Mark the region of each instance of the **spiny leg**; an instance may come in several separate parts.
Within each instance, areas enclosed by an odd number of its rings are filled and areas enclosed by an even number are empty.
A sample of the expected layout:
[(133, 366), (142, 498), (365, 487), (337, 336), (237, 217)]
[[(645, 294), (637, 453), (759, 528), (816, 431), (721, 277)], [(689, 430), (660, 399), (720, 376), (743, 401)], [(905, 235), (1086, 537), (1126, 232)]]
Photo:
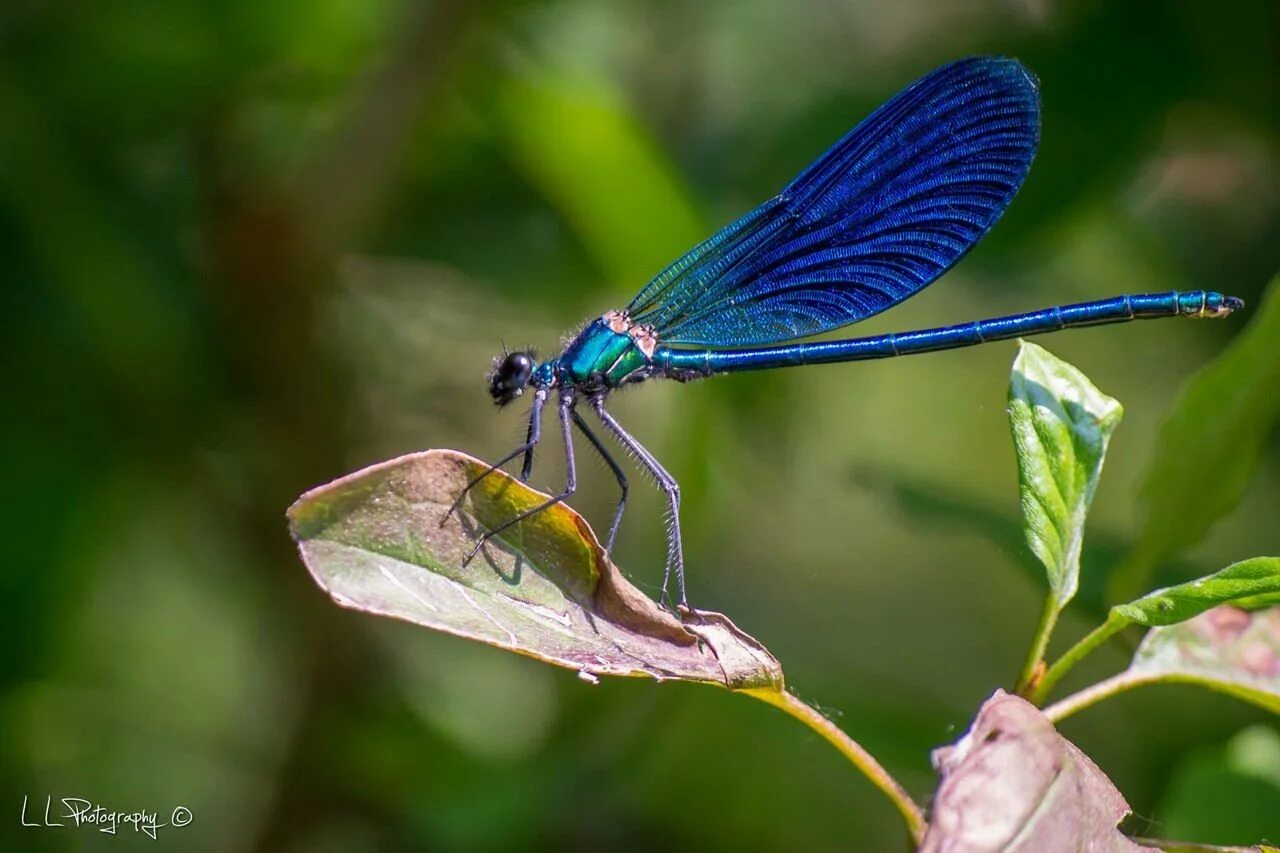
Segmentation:
[(524, 482), (528, 477), (528, 470), (531, 466), (533, 448), (538, 444), (540, 437), (541, 416), (547, 393), (545, 389), (538, 389), (535, 393), (530, 415), (530, 422), (525, 443), (492, 464), (482, 473), (466, 484), (448, 510), (441, 519), (442, 526), (454, 512), (458, 510), (469, 491), (486, 477), (498, 470), (504, 465), (521, 454), (526, 454), (525, 468), (520, 479)]
[[(519, 478), (520, 482), (527, 483), (531, 475), (534, 458), (534, 447), (536, 444), (536, 436), (541, 424), (537, 423), (531, 418), (530, 424), (526, 437), (526, 443), (524, 447), (524, 457)], [(540, 391), (537, 393), (545, 393)]]
[(559, 412), (566, 457), (566, 486), (562, 493), (536, 506), (518, 514), (497, 527), (488, 531), (481, 536), (463, 561), (464, 567), (471, 561), (487, 541), (518, 523), (565, 500), (576, 491), (576, 468), (571, 433), (571, 416), (574, 399), (571, 394), (566, 393), (561, 395)]
[(614, 474), (620, 488), (620, 496), (611, 525), (605, 547), (606, 554), (611, 556), (616, 536), (625, 507), (628, 494), (628, 481), (623, 471), (600, 440), (588, 426), (576, 409), (571, 409), (571, 415), (575, 424), (596, 450)]
[(678, 484), (652, 454), (623, 428), (604, 408), (604, 397), (600, 396), (591, 400), (592, 408), (603, 423), (627, 449), (631, 451), (642, 464), (655, 478), (667, 497), (670, 511), (670, 521), (667, 559), (662, 582), (662, 601), (669, 603), (668, 584), (673, 567), (675, 572), (679, 604), (688, 607), (685, 584), (681, 535), (679, 521), (680, 488)]

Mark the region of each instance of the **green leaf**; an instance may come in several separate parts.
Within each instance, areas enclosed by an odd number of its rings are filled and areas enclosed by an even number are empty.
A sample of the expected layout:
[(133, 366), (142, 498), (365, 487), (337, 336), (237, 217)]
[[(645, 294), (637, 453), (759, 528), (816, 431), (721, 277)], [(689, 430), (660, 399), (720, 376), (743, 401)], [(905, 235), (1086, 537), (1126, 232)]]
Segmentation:
[(1179, 400), (1160, 430), (1150, 467), (1140, 489), (1140, 500), (1145, 508), (1145, 522), (1131, 558), (1115, 571), (1111, 583), (1111, 601), (1133, 598), (1146, 586), (1153, 570), (1166, 557), (1200, 541), (1213, 524), (1236, 507), (1258, 467), (1266, 443), (1280, 416), (1280, 345), (1280, 279), (1273, 280), (1263, 301), (1253, 312), (1248, 326), (1220, 356), (1188, 380)]
[(1038, 709), (1025, 700), (998, 690), (982, 707), (968, 732), (956, 744), (936, 750), (932, 760), (942, 778), (931, 807), (931, 823), (920, 850), (999, 850), (1013, 853), (1052, 850), (1133, 851), (1147, 849), (1131, 842), (1116, 827), (1131, 810), (1114, 784), (1084, 753), (1060, 735)]
[(1266, 593), (1264, 594), (1252, 595), (1239, 598), (1232, 601), (1234, 605), (1244, 610), (1254, 610), (1263, 609), (1274, 606), (1280, 605), (1280, 593)]
[(1218, 605), (1228, 603), (1247, 603), (1253, 606), (1263, 605), (1280, 597), (1280, 557), (1258, 557), (1238, 562), (1204, 578), (1155, 591), (1131, 603), (1117, 606), (1112, 609), (1112, 614), (1127, 624), (1138, 624), (1152, 627), (1173, 625), (1190, 619)]
[(1014, 364), (1009, 393), (1009, 416), (1017, 454), (1020, 500), (1027, 543), (1046, 568), (1055, 609), (1059, 610), (1074, 596), (1078, 585), (1079, 562), (1086, 515), (1101, 471), (1109, 438), (1123, 415), (1121, 404), (1099, 391), (1081, 372), (1038, 346), (1023, 341)]
[(1111, 608), (1104, 623), (1090, 633), (1069, 650), (1045, 673), (1036, 686), (1032, 698), (1041, 701), (1068, 670), (1108, 639), (1129, 626), (1136, 624), (1151, 627), (1170, 626), (1193, 618), (1217, 606), (1230, 603), (1243, 610), (1252, 610), (1280, 603), (1280, 557), (1258, 557), (1233, 564), (1216, 573), (1197, 580), (1155, 591), (1133, 602)]
[(1143, 640), (1124, 676), (1133, 681), (1178, 681), (1196, 683), (1256, 704), (1275, 713), (1280, 713), (1280, 608), (1249, 612), (1230, 605), (1222, 605), (1174, 626), (1153, 628)]
[(403, 620), (512, 651), (575, 670), (590, 680), (603, 675), (640, 676), (712, 683), (737, 690), (782, 691), (782, 668), (766, 649), (719, 614), (703, 611), (682, 621), (656, 605), (624, 579), (607, 557), (584, 519), (561, 503), (514, 526), (464, 567), (462, 563), (477, 534), (548, 498), (498, 471), (472, 489), (458, 514), (444, 515), (466, 483), (487, 468), (481, 461), (453, 451), (431, 450), (377, 464), (305, 493), (288, 511), (291, 533), (314, 580), (342, 606)]

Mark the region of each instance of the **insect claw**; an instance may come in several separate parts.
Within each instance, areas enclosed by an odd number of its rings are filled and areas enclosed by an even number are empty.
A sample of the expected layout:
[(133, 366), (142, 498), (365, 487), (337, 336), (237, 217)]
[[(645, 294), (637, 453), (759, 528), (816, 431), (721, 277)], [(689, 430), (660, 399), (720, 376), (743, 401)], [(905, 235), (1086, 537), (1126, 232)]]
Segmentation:
[(678, 605), (675, 604), (664, 584), (659, 597), (659, 605), (678, 619), (681, 617)]
[(688, 622), (701, 623), (705, 621), (702, 616), (702, 612), (691, 606), (686, 601), (677, 607), (677, 614), (681, 619), (682, 622)]

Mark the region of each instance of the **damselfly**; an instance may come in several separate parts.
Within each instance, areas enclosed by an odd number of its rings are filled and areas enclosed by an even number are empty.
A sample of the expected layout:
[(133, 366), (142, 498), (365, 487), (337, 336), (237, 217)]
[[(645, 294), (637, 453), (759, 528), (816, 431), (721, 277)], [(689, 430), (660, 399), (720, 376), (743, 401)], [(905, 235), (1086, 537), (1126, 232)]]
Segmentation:
[(1126, 295), (944, 327), (844, 340), (786, 343), (864, 320), (916, 294), (956, 263), (996, 222), (1023, 182), (1037, 149), (1040, 128), (1038, 81), (1020, 62), (1009, 58), (975, 57), (949, 64), (916, 81), (858, 125), (774, 197), (688, 252), (650, 282), (627, 306), (590, 321), (558, 355), (538, 364), (528, 352), (512, 352), (496, 359), (488, 380), (493, 400), (503, 406), (531, 390), (533, 399), (526, 441), (466, 487), (523, 454), (522, 481), (529, 477), (545, 403), (555, 391), (568, 468), (564, 491), (481, 535), (468, 560), (492, 537), (573, 494), (577, 483), (571, 431), (576, 427), (610, 467), (622, 491), (604, 547), (611, 552), (628, 495), (625, 473), (575, 407), (582, 400), (664, 491), (670, 508), (668, 551), (662, 585), (663, 602), (673, 572), (679, 603), (687, 605), (679, 519), (680, 491), (674, 476), (606, 410), (609, 393), (622, 386), (660, 378), (686, 381), (729, 372), (881, 358), (961, 347), (1075, 327), (1160, 317), (1223, 317), (1244, 305), (1238, 298), (1202, 291)]

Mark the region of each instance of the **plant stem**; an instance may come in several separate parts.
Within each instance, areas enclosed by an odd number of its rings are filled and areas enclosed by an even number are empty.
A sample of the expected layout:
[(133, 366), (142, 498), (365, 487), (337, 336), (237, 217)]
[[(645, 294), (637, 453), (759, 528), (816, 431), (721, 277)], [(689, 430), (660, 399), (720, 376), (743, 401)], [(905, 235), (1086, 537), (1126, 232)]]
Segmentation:
[(1125, 671), (1073, 694), (1049, 707), (1042, 712), (1051, 721), (1056, 723), (1098, 702), (1140, 686), (1151, 684), (1183, 684), (1201, 687), (1251, 702), (1269, 710), (1275, 710), (1275, 706), (1268, 701), (1255, 698), (1249, 692), (1210, 677), (1188, 673), (1155, 672), (1149, 673), (1137, 673)]
[(760, 689), (740, 691), (749, 694), (780, 709), (801, 722), (820, 735), (838, 750), (893, 802), (905, 820), (913, 842), (918, 845), (922, 838), (926, 827), (925, 819), (920, 808), (900, 785), (865, 749), (842, 730), (819, 712), (786, 690)]
[(1028, 656), (1018, 682), (1016, 692), (1020, 695), (1026, 695), (1029, 688), (1033, 688), (1039, 679), (1040, 671), (1049, 640), (1059, 615), (1060, 609), (1051, 591), (1046, 599)]
[(1124, 618), (1111, 613), (1103, 624), (1096, 628), (1079, 641), (1066, 652), (1046, 671), (1032, 690), (1029, 698), (1035, 705), (1041, 705), (1053, 687), (1072, 667), (1105, 641), (1113, 636), (1129, 624)]
[(1142, 685), (1162, 681), (1175, 681), (1167, 675), (1137, 675), (1127, 672), (1123, 672), (1071, 695), (1045, 709), (1042, 714), (1055, 724), (1062, 720), (1102, 700)]

